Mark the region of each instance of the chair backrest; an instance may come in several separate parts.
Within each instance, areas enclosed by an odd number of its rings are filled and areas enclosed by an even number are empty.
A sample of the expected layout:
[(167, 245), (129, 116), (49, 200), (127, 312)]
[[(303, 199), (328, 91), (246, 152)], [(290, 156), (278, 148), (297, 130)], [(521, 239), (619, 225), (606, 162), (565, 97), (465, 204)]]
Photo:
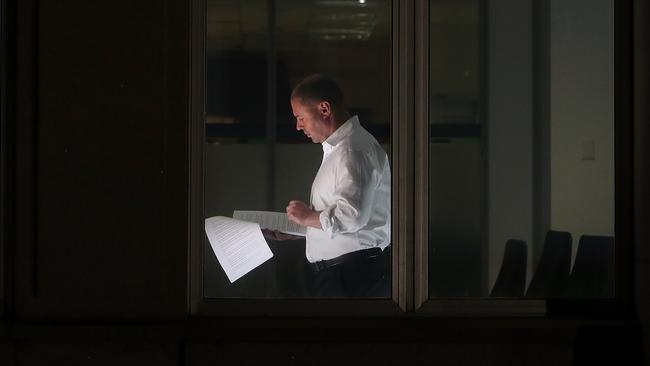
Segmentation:
[(614, 238), (609, 236), (599, 236), (583, 235), (580, 239), (575, 262), (565, 292), (565, 296), (575, 298), (610, 298), (614, 296), (614, 283), (615, 261)]
[(527, 246), (526, 241), (511, 239), (506, 242), (502, 264), (499, 274), (490, 294), (490, 297), (522, 297), (524, 293), (526, 276), (527, 252)]
[(562, 297), (564, 293), (564, 289), (569, 276), (571, 261), (571, 251), (572, 239), (570, 233), (550, 230), (546, 235), (542, 252), (540, 259), (526, 293), (526, 298), (555, 298)]

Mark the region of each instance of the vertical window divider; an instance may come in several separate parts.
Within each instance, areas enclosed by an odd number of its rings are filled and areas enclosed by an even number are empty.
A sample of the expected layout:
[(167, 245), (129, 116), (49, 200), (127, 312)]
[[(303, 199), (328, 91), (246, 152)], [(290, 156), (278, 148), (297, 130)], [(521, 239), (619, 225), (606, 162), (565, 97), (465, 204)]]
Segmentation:
[(610, 311), (621, 314), (634, 314), (634, 289), (633, 285), (634, 273), (630, 263), (634, 263), (634, 247), (629, 244), (634, 242), (634, 201), (635, 197), (634, 192), (635, 169), (634, 162), (634, 146), (635, 136), (634, 132), (635, 70), (634, 58), (635, 58), (634, 36), (637, 17), (633, 2), (629, 0), (615, 1), (614, 7), (615, 13), (614, 19), (615, 25), (614, 55), (615, 93), (614, 139), (615, 199), (615, 270), (614, 281), (615, 295), (614, 299), (615, 304)]
[(415, 181), (414, 192), (414, 210), (415, 214), (414, 227), (414, 307), (416, 311), (428, 298), (428, 185), (429, 146), (430, 136), (428, 116), (429, 112), (429, 73), (429, 0), (416, 0), (415, 5), (415, 15), (414, 20), (415, 30), (414, 71), (415, 75), (414, 80), (414, 131), (415, 135), (414, 142), (414, 177)]
[(13, 131), (7, 124), (10, 117), (8, 110), (9, 105), (12, 104), (9, 100), (8, 92), (11, 81), (9, 77), (8, 69), (13, 67), (8, 56), (10, 48), (8, 44), (8, 32), (10, 32), (10, 27), (7, 23), (7, 14), (9, 7), (5, 1), (0, 4), (0, 202), (2, 202), (0, 209), (0, 266), (2, 266), (0, 273), (0, 315), (4, 315), (7, 308), (7, 300), (12, 298), (9, 292), (12, 288), (8, 285), (11, 279), (10, 275), (10, 271), (13, 261), (8, 260), (10, 251), (6, 244), (10, 242), (11, 212), (9, 208), (13, 199), (11, 194), (12, 190), (12, 186), (10, 182), (12, 171), (8, 154), (13, 148), (12, 143), (7, 137), (8, 131)]
[(19, 1), (16, 5), (16, 40), (16, 62), (18, 66), (16, 73), (16, 108), (15, 112), (16, 126), (15, 134), (16, 144), (16, 166), (22, 167), (16, 171), (15, 182), (16, 227), (15, 242), (21, 244), (16, 246), (15, 253), (15, 261), (22, 265), (17, 265), (16, 272), (14, 307), (25, 311), (17, 311), (19, 317), (25, 312), (29, 313), (31, 307), (38, 299), (37, 268), (37, 210), (36, 206), (37, 158), (38, 104), (38, 0)]
[(414, 169), (414, 148), (413, 143), (414, 131), (413, 127), (414, 113), (414, 47), (415, 27), (414, 23), (415, 9), (413, 1), (401, 1), (395, 0), (393, 4), (393, 115), (393, 136), (392, 153), (393, 175), (392, 201), (393, 205), (393, 230), (396, 243), (393, 258), (393, 273), (397, 274), (396, 278), (393, 283), (393, 297), (403, 311), (410, 311), (414, 309), (413, 295), (414, 273), (413, 269), (414, 251), (414, 197), (413, 193), (414, 185), (413, 175)]
[(188, 164), (190, 177), (188, 197), (188, 239), (189, 243), (188, 254), (188, 307), (190, 314), (196, 314), (200, 311), (199, 307), (203, 296), (203, 227), (204, 220), (203, 181), (205, 121), (205, 104), (206, 86), (204, 82), (205, 70), (205, 59), (206, 39), (204, 30), (206, 26), (206, 0), (193, 0), (189, 1), (191, 28), (190, 36), (189, 69), (190, 81), (188, 87), (189, 120), (188, 133), (190, 141), (188, 148), (190, 163)]

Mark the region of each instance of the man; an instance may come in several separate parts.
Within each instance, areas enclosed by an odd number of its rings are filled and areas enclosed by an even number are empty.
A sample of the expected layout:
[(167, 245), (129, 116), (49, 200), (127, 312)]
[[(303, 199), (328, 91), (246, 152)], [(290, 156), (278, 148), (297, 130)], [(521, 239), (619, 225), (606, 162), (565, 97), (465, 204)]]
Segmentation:
[(389, 256), (385, 250), (390, 243), (390, 172), (389, 159), (375, 138), (361, 126), (357, 116), (351, 116), (345, 106), (341, 91), (334, 81), (322, 75), (312, 75), (300, 82), (291, 93), (291, 105), (296, 121), (296, 128), (304, 133), (315, 143), (321, 143), (323, 148), (323, 160), (312, 185), (310, 204), (295, 200), (290, 201), (286, 209), (289, 220), (307, 227), (306, 242), (306, 256), (313, 270), (312, 295), (318, 297), (390, 297), (390, 277)]

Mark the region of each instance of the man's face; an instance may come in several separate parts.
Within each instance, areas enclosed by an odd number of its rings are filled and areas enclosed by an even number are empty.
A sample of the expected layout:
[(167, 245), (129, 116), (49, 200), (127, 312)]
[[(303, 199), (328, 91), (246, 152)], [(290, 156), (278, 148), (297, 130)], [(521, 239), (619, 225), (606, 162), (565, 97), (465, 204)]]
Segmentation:
[(328, 132), (326, 122), (320, 112), (316, 103), (311, 103), (307, 102), (303, 103), (301, 99), (297, 98), (293, 98), (291, 101), (291, 105), (296, 121), (296, 129), (301, 131), (315, 143), (321, 143), (325, 141), (328, 136)]

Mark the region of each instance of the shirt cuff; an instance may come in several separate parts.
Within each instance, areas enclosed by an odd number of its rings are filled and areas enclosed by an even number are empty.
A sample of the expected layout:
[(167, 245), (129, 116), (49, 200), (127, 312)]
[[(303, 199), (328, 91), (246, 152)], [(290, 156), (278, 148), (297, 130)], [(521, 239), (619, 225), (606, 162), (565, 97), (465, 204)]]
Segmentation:
[(323, 231), (329, 234), (330, 238), (333, 234), (333, 224), (332, 219), (330, 215), (329, 210), (326, 209), (321, 212), (319, 216), (319, 220)]

